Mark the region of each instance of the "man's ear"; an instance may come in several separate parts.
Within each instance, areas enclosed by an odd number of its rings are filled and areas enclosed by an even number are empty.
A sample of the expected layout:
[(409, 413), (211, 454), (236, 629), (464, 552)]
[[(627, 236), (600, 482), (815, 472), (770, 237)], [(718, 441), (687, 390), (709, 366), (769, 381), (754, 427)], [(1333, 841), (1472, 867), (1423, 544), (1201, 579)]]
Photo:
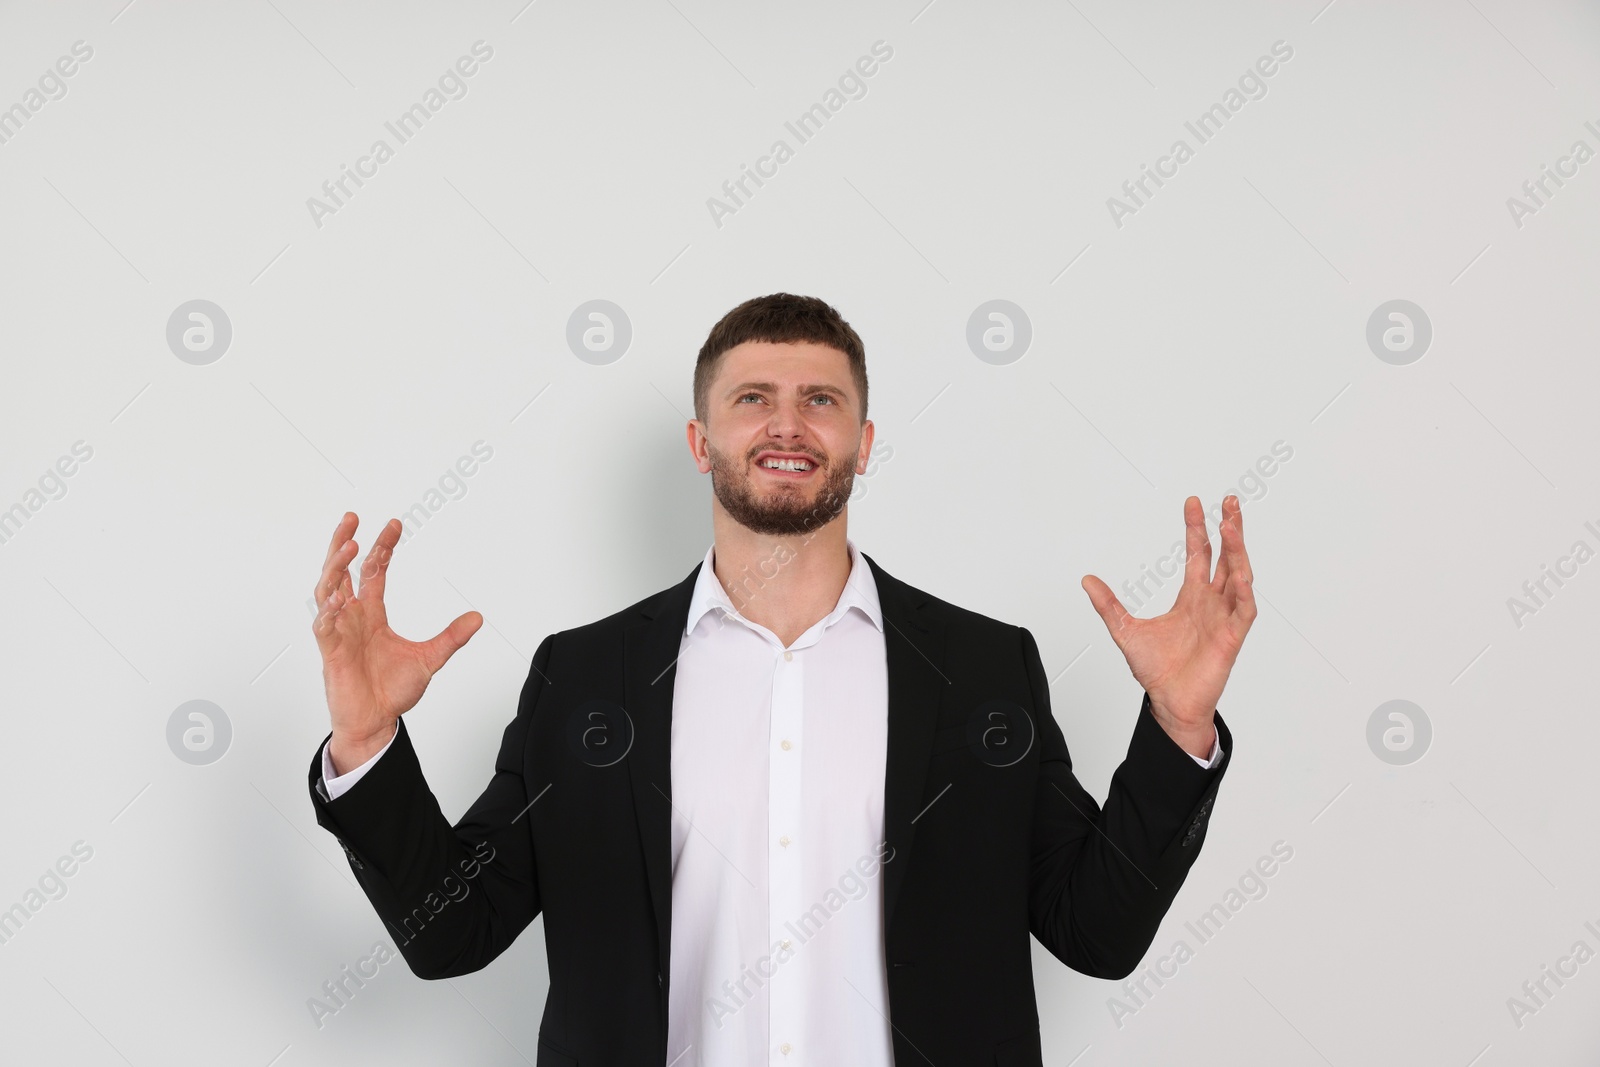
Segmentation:
[(858, 458), (856, 469), (856, 474), (865, 474), (870, 459), (875, 432), (874, 425), (870, 419), (863, 423), (861, 442), (858, 451)]
[(686, 427), (686, 436), (688, 445), (700, 473), (705, 474), (711, 472), (711, 466), (704, 424), (698, 419), (690, 419)]

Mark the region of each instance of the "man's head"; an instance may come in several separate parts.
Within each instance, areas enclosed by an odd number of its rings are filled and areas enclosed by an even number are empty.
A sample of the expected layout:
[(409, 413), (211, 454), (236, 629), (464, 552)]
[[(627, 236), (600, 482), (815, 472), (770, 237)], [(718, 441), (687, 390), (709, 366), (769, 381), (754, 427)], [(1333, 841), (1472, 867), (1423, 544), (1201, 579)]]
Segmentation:
[[(711, 331), (697, 359), (694, 381), (696, 418), (688, 425), (688, 441), (702, 473), (711, 473), (716, 501), (741, 525), (762, 534), (808, 533), (834, 519), (848, 502), (855, 474), (865, 472), (875, 427), (866, 419), (867, 389), (864, 349), (860, 338), (832, 307), (819, 299), (781, 293), (748, 300), (725, 315)], [(803, 472), (773, 468), (791, 459), (811, 468)]]

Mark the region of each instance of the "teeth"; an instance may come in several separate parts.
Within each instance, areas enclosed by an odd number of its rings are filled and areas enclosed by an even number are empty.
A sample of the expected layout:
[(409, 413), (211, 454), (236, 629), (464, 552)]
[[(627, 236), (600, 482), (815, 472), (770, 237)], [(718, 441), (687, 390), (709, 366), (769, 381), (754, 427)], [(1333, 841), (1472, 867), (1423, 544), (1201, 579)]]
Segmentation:
[(790, 471), (806, 471), (811, 469), (811, 464), (802, 460), (782, 460), (769, 458), (763, 461), (763, 466), (770, 469), (776, 469)]

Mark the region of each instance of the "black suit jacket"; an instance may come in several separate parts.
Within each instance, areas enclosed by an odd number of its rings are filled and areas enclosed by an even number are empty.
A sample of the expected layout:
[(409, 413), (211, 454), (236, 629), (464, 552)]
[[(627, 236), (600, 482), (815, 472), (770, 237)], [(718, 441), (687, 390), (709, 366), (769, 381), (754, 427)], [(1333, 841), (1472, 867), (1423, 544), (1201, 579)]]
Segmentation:
[[(1165, 734), (1145, 702), (1103, 808), (1080, 785), (1051, 709), (1047, 678), (1032, 634), (935, 598), (890, 576), (868, 555), (884, 616), (888, 688), (883, 905), (890, 1016), (897, 1065), (1041, 1065), (1029, 934), (1070, 967), (1094, 977), (1122, 978), (1140, 962), (1203, 843), (1209, 813), (1234, 745), (1220, 714), (1215, 721), (1225, 754), (1218, 768), (1203, 769)], [(699, 565), (681, 582), (601, 621), (548, 636), (538, 648), (513, 721), (505, 729), (492, 781), (453, 827), (426, 784), (402, 717), (391, 749), (350, 791), (329, 803), (319, 794), (320, 756), (314, 756), (308, 779), (318, 823), (338, 836), (358, 880), (416, 975), (437, 980), (486, 967), (543, 911), (550, 983), (540, 1028), (538, 1067), (665, 1065), (670, 966), (670, 729), (676, 660)]]

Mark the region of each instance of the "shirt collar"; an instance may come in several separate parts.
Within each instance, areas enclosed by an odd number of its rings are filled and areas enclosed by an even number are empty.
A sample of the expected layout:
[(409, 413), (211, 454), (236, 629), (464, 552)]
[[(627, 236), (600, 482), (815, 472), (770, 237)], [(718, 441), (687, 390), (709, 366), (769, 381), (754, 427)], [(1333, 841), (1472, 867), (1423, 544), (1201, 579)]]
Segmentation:
[[(835, 607), (823, 621), (824, 627), (829, 626), (853, 607), (858, 608), (881, 633), (883, 629), (882, 613), (876, 584), (869, 566), (853, 541), (847, 538), (846, 544), (851, 563), (851, 569), (845, 586)], [(703, 616), (718, 607), (734, 617), (741, 617), (714, 572), (714, 541), (704, 557), (691, 598), (684, 634), (688, 636), (696, 627)]]

